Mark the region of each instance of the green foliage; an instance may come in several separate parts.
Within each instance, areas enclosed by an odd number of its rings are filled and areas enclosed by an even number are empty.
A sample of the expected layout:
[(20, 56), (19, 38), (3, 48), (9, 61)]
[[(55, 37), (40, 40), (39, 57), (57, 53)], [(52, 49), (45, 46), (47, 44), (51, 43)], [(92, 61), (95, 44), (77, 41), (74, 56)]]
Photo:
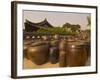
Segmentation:
[(71, 24), (69, 23), (65, 23), (63, 26), (63, 28), (70, 28), (71, 26)]
[(87, 17), (88, 24), (86, 25), (91, 26), (91, 18), (92, 17), (88, 16)]
[(75, 24), (65, 23), (63, 26), (64, 29), (66, 29), (66, 31), (69, 31), (75, 34), (79, 33), (80, 31), (81, 26), (79, 24)]
[(37, 31), (37, 33), (42, 34), (55, 34), (68, 35), (74, 35), (79, 34), (81, 26), (78, 24), (74, 25), (69, 23), (65, 23), (62, 27), (55, 27), (51, 28), (43, 27), (41, 26)]
[(65, 28), (61, 27), (48, 28), (41, 27), (37, 32), (37, 33), (46, 34), (55, 34), (68, 35), (75, 35), (77, 33), (70, 31), (72, 30), (66, 30)]
[(91, 25), (91, 16), (87, 16), (87, 29), (89, 29), (90, 31)]

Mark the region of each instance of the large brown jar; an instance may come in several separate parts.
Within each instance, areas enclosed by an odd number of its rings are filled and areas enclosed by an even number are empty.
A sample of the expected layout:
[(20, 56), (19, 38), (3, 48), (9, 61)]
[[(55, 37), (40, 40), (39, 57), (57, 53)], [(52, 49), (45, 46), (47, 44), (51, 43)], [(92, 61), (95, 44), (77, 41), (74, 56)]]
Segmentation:
[(58, 44), (59, 46), (59, 41), (58, 40), (54, 40), (50, 42), (50, 55), (49, 59), (52, 64), (56, 64), (59, 60), (59, 48)]
[(62, 67), (66, 67), (66, 41), (65, 40), (61, 40), (59, 44), (59, 66)]
[(33, 62), (38, 65), (39, 65), (43, 64), (47, 62), (49, 57), (49, 44), (41, 42), (38, 42), (33, 44), (28, 48), (27, 52), (28, 58)]
[(27, 58), (28, 59), (27, 53), (27, 49), (28, 49), (31, 43), (30, 41), (25, 41), (24, 39), (23, 48), (23, 58)]
[(59, 49), (55, 47), (51, 47), (50, 50), (50, 55), (49, 59), (52, 64), (56, 64), (58, 62), (59, 58)]
[(62, 67), (66, 67), (66, 52), (64, 51), (60, 51), (59, 60), (59, 66)]
[(66, 48), (66, 65), (69, 66), (73, 66), (71, 67), (78, 66), (85, 66), (86, 62), (88, 57), (87, 56), (86, 47), (85, 49), (84, 44), (74, 43), (70, 44), (68, 44)]

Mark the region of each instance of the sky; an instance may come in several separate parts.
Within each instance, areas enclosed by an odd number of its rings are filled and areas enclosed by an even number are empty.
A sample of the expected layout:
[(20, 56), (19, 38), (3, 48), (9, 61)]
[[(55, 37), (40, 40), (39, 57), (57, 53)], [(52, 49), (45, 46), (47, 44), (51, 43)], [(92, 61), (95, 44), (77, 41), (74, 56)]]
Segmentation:
[(24, 10), (23, 13), (24, 13), (23, 17), (24, 19), (24, 23), (26, 19), (32, 22), (37, 23), (42, 21), (46, 18), (49, 23), (54, 26), (58, 26), (56, 27), (61, 26), (59, 27), (63, 26), (63, 24), (67, 23), (67, 22), (71, 24), (79, 24), (81, 27), (81, 29), (86, 29), (88, 23), (87, 22), (87, 16), (91, 16), (90, 15), (89, 13), (75, 13), (65, 12), (61, 12), (47, 11), (36, 11), (32, 10), (34, 11)]

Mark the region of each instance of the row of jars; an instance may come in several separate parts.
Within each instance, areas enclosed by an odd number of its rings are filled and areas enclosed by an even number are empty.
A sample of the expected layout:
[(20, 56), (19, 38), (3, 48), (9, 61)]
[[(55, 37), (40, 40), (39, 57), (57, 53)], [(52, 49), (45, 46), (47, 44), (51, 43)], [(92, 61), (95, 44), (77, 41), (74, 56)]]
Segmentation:
[(53, 64), (59, 63), (60, 68), (61, 67), (74, 66), (85, 66), (86, 62), (88, 58), (88, 54), (91, 52), (87, 51), (87, 47), (89, 51), (90, 46), (88, 47), (83, 43), (79, 44), (81, 43), (76, 43), (68, 42), (65, 40), (55, 40), (51, 41), (42, 41), (34, 42), (30, 42), (26, 44), (24, 44), (24, 57), (26, 57), (26, 58), (31, 60), (33, 62), (38, 65), (41, 65), (47, 63), (49, 61)]

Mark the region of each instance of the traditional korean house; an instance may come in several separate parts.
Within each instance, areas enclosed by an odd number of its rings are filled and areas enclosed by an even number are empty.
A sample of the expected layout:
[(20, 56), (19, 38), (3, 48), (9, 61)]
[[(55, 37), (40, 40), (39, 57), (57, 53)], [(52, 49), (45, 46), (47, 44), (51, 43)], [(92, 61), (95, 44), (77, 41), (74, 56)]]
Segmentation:
[(48, 27), (47, 28), (49, 27), (52, 28), (53, 27), (47, 20), (47, 19), (44, 20), (40, 22), (36, 23), (30, 21), (26, 19), (25, 24), (24, 22), (25, 28), (26, 33), (27, 32), (31, 32), (36, 31), (41, 27), (46, 27), (44, 28)]

